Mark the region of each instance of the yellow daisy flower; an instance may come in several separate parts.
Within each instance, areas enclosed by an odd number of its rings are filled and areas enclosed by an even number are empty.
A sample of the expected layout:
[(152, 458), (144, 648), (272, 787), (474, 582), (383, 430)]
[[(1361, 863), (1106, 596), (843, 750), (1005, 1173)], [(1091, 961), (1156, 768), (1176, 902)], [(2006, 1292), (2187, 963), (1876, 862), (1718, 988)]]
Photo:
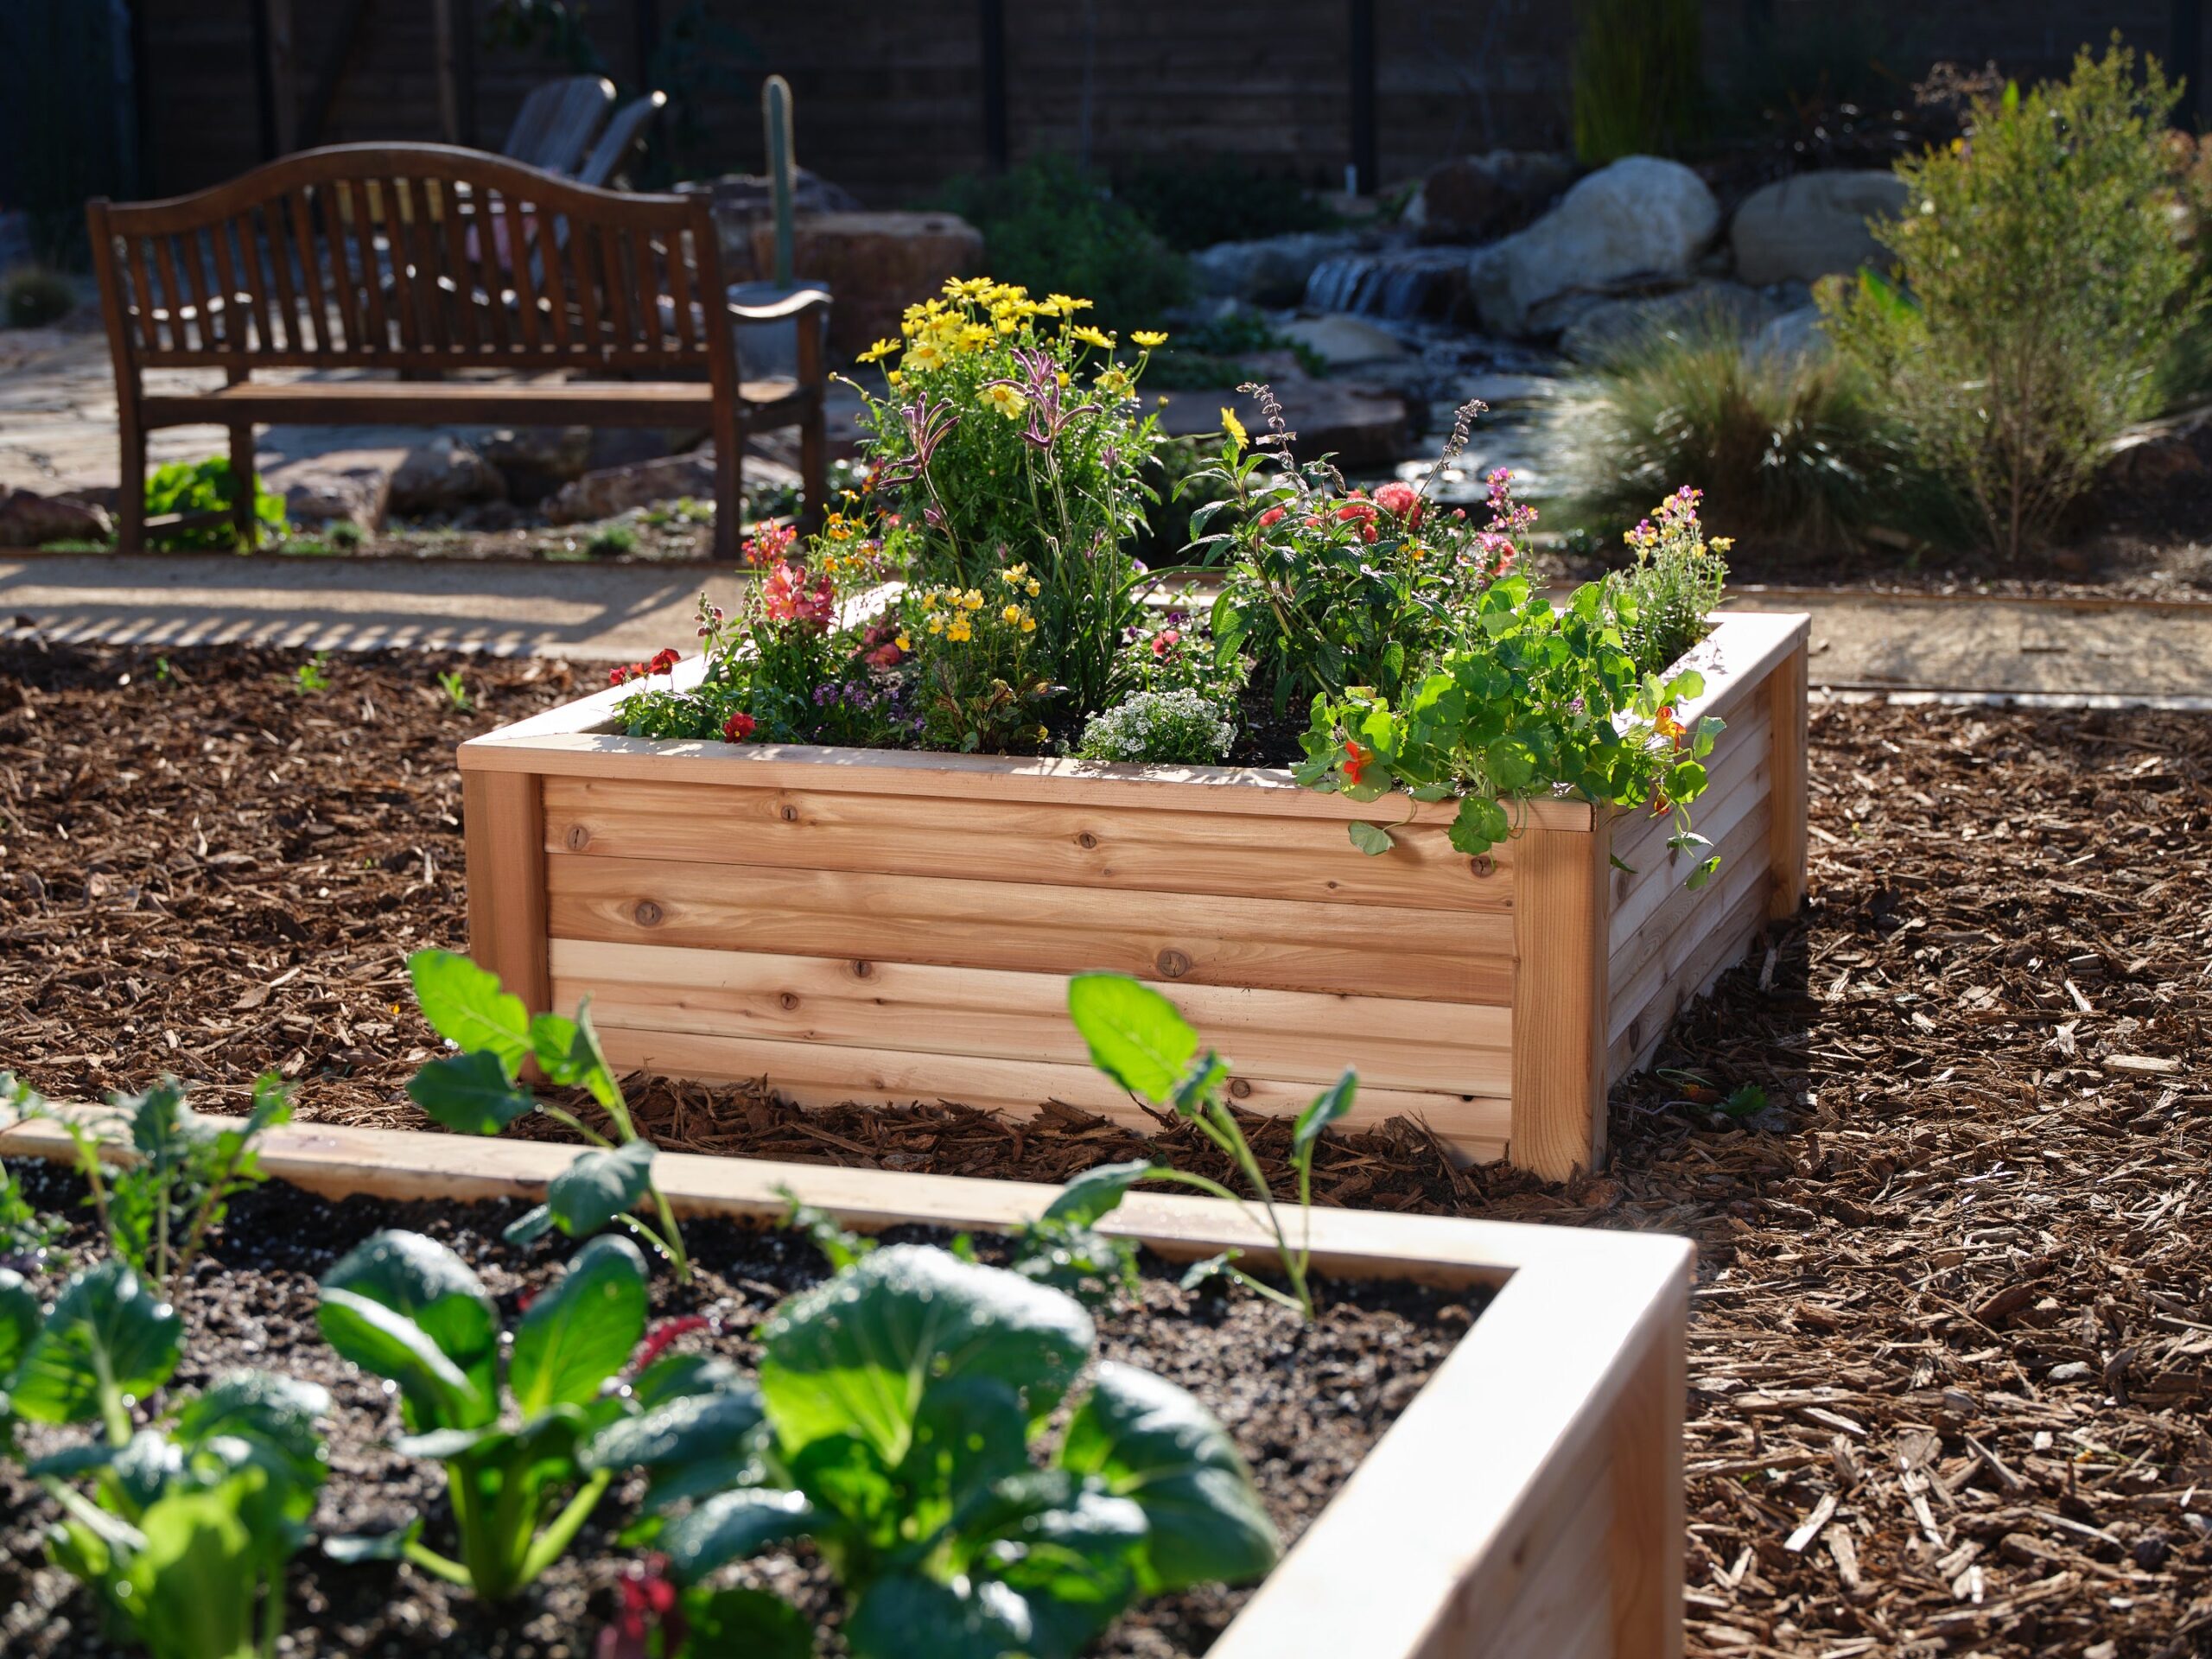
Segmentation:
[(1021, 632), (1026, 634), (1035, 632), (1037, 626), (1034, 618), (1025, 613), (1020, 624)]
[(1082, 342), (1103, 349), (1110, 349), (1114, 343), (1112, 336), (1103, 332), (1094, 326), (1086, 324), (1077, 327), (1070, 331), (1074, 338)]
[(889, 339), (879, 339), (872, 346), (860, 354), (858, 359), (861, 362), (874, 362), (892, 355), (900, 349), (899, 341)]
[(1247, 446), (1249, 440), (1248, 433), (1231, 409), (1224, 407), (1221, 409), (1222, 428), (1239, 449)]
[(1101, 394), (1118, 401), (1127, 397), (1132, 389), (1132, 383), (1125, 372), (1116, 365), (1103, 372), (1097, 378), (1095, 385)]
[(1169, 337), (1166, 333), (1155, 331), (1134, 331), (1131, 337), (1134, 342), (1141, 347), (1147, 349), (1154, 348), (1165, 343)]
[(944, 350), (934, 340), (924, 339), (915, 342), (903, 360), (902, 367), (925, 372), (942, 367), (946, 360)]
[(1040, 591), (1040, 584), (1037, 579), (1032, 578), (1027, 580), (1025, 585), (1025, 592), (1031, 596), (1037, 596)]
[(1023, 395), (1011, 385), (1001, 384), (990, 386), (986, 392), (986, 400), (1001, 414), (1009, 420), (1019, 419), (1027, 404)]

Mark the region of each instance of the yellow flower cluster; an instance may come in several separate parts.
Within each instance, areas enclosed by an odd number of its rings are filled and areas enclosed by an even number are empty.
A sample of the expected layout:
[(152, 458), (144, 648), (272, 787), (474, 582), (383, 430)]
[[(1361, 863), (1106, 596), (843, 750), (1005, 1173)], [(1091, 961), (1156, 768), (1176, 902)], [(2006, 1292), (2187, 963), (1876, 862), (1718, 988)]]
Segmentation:
[[(953, 643), (966, 643), (974, 639), (979, 616), (987, 601), (982, 589), (948, 587), (925, 589), (919, 595), (925, 631)], [(1038, 626), (1033, 613), (1017, 599), (1010, 601), (996, 613), (996, 620), (1020, 635), (1033, 633)], [(1021, 588), (1024, 577), (1014, 575), (1014, 571), (1026, 572), (1026, 567), (1015, 567), (1005, 575), (1010, 585)], [(1039, 583), (1027, 579), (1025, 592), (1033, 596), (1039, 592)], [(912, 650), (909, 634), (899, 635), (901, 650)]]

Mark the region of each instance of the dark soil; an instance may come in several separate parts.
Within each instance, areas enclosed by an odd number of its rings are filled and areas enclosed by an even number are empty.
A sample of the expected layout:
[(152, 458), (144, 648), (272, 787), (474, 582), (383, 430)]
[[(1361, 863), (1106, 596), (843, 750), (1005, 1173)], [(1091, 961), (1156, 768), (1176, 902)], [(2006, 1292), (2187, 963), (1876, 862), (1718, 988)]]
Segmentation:
[[(2178, 715), (1894, 707), (1819, 703), (1813, 712), (1810, 899), (1677, 1025), (1655, 1069), (1614, 1090), (1609, 1170), (1560, 1186), (1501, 1168), (1456, 1171), (1418, 1123), (1325, 1140), (1316, 1187), (1325, 1203), (1690, 1234), (1702, 1261), (1691, 1333), (1691, 1654), (1834, 1659), (1897, 1654), (2180, 1659), (2212, 1651), (2212, 721)], [(407, 1007), (397, 965), (408, 944), (461, 936), (460, 850), (443, 747), (472, 727), (558, 694), (518, 665), (481, 664), (486, 715), (445, 715), (420, 702), (431, 660), (343, 663), (329, 699), (416, 710), (370, 727), (310, 728), (283, 658), (179, 655), (195, 681), (180, 706), (137, 652), (33, 652), (1, 656), (0, 1060), (63, 1096), (143, 1081), (163, 1064), (236, 1090), (270, 1058), (292, 1065), (306, 1115), (391, 1125), (419, 1122), (399, 1091), (429, 1036)], [(800, 1112), (762, 1091), (657, 1082), (635, 1088), (650, 1132), (669, 1147), (793, 1160), (1047, 1180), (1157, 1148), (1127, 1129), (1062, 1108), (1017, 1122), (950, 1103)], [(440, 766), (374, 817), (354, 790)], [(1179, 1162), (1226, 1174), (1187, 1128), (1163, 1127)], [(1744, 1083), (1767, 1091), (1766, 1111), (1731, 1122), (1716, 1104)], [(226, 732), (223, 781), (200, 763), (200, 721)], [(234, 880), (208, 859), (226, 846), (257, 860)], [(1262, 1159), (1280, 1174), (1285, 1130), (1261, 1128)], [(315, 842), (288, 812), (334, 826)], [(404, 852), (408, 869), (353, 872)]]
[[(1480, 1303), (1406, 1283), (1330, 1283), (1317, 1325), (1257, 1297), (1178, 1289), (1179, 1269), (1147, 1259), (1140, 1297), (1101, 1314), (1100, 1355), (1151, 1369), (1198, 1394), (1231, 1430), (1287, 1541), (1303, 1530), (1463, 1336)], [(398, 1415), (383, 1384), (340, 1360), (321, 1343), (315, 1323), (315, 1281), (345, 1250), (381, 1227), (411, 1228), (441, 1239), (471, 1262), (510, 1320), (551, 1275), (557, 1253), (507, 1248), (498, 1236), (521, 1205), (323, 1200), (278, 1184), (238, 1201), (224, 1234), (179, 1301), (191, 1328), (176, 1386), (197, 1386), (241, 1366), (276, 1370), (324, 1383), (334, 1395), (328, 1440), (332, 1473), (312, 1523), (318, 1536), (386, 1531), (419, 1510), (432, 1548), (454, 1548), (441, 1473), (387, 1450)], [(509, 1606), (488, 1606), (407, 1565), (340, 1566), (304, 1551), (289, 1573), (289, 1654), (333, 1656), (500, 1656), (502, 1659), (581, 1659), (615, 1606), (615, 1580), (637, 1554), (614, 1541), (640, 1487), (610, 1493), (566, 1559)], [(655, 1277), (654, 1319), (706, 1313), (716, 1328), (677, 1340), (683, 1349), (720, 1352), (748, 1370), (759, 1358), (749, 1332), (776, 1302), (824, 1277), (825, 1263), (799, 1236), (696, 1221), (686, 1230), (700, 1273), (690, 1291)], [(43, 1564), (40, 1540), (51, 1505), (15, 1466), (0, 1465), (0, 1651), (36, 1659), (109, 1654), (93, 1605), (65, 1573)], [(1211, 1586), (1133, 1608), (1092, 1651), (1106, 1659), (1162, 1659), (1204, 1653), (1253, 1592)], [(838, 1592), (810, 1556), (766, 1558), (750, 1570), (835, 1625)], [(52, 1169), (33, 1166), (26, 1179), (41, 1206), (73, 1208), (82, 1189)], [(32, 1450), (74, 1441), (83, 1431), (39, 1431)], [(943, 1243), (943, 1236), (905, 1229), (897, 1237)], [(1001, 1242), (976, 1240), (987, 1260)], [(74, 1252), (92, 1247), (80, 1229)]]

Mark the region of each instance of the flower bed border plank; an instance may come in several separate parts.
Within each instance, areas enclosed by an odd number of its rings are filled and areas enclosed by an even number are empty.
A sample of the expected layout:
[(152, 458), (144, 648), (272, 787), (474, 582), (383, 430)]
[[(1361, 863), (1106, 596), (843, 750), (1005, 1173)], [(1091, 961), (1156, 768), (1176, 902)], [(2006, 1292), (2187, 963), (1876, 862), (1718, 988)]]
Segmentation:
[[(1683, 1649), (1685, 1331), (1693, 1247), (1682, 1238), (1318, 1207), (1310, 1232), (1316, 1267), (1333, 1274), (1495, 1287), (1496, 1294), (1459, 1344), (1211, 1650), (1220, 1659), (1678, 1659)], [(1002, 1230), (1038, 1216), (1058, 1189), (1028, 1184), (664, 1153), (654, 1173), (677, 1211), (776, 1224), (787, 1210), (786, 1189), (861, 1231), (903, 1224)], [(261, 1144), (265, 1173), (328, 1197), (537, 1200), (575, 1151), (556, 1144), (310, 1124), (276, 1128)], [(1267, 1235), (1237, 1206), (1211, 1198), (1138, 1192), (1104, 1225), (1172, 1259), (1198, 1259), (1231, 1247), (1271, 1257)], [(69, 1159), (73, 1149), (57, 1124), (34, 1121), (0, 1130), (0, 1154)]]
[[(1064, 760), (631, 739), (610, 729), (625, 691), (614, 687), (461, 744), (472, 953), (538, 1012), (605, 987), (607, 1047), (620, 1065), (722, 1082), (761, 1078), (803, 1103), (944, 1098), (1020, 1111), (1054, 1097), (1145, 1128), (1142, 1109), (1087, 1075), (1079, 1039), (1012, 1019), (1001, 1040), (986, 1031), (994, 991), (1030, 1009), (1037, 982), (1095, 968), (1126, 970), (1191, 1003), (1198, 1024), (1240, 1064), (1236, 1097), (1256, 1110), (1294, 1110), (1347, 1063), (1363, 1072), (1362, 1120), (1411, 1113), (1469, 1160), (1503, 1157), (1555, 1179), (1603, 1160), (1606, 1087), (1650, 1057), (1673, 1014), (1738, 957), (1769, 916), (1793, 910), (1803, 887), (1807, 617), (1728, 611), (1688, 658), (1708, 683), (1681, 715), (1731, 719), (1711, 761), (1725, 868), (1704, 893), (1679, 893), (1691, 862), (1663, 848), (1665, 828), (1561, 797), (1524, 804), (1516, 836), (1484, 861), (1448, 849), (1452, 804), (1361, 803), (1299, 788), (1286, 769), (1115, 766)], [(866, 982), (879, 967), (972, 974), (976, 992), (944, 1020)], [(1390, 1053), (1426, 1005), (1441, 1030), (1480, 1029), (1457, 1078), (1424, 1058), (1393, 1072)], [(672, 951), (665, 1013), (656, 1014), (631, 971), (596, 977), (594, 952)], [(1354, 819), (1388, 822), (1398, 845), (1376, 861), (1352, 851), (1342, 827)], [(1311, 1043), (1268, 1045), (1268, 1022), (1341, 1036), (1328, 1067)], [(702, 662), (680, 664), (674, 683), (696, 683)], [(1491, 1043), (1502, 1027), (1510, 1060), (1501, 1067)]]

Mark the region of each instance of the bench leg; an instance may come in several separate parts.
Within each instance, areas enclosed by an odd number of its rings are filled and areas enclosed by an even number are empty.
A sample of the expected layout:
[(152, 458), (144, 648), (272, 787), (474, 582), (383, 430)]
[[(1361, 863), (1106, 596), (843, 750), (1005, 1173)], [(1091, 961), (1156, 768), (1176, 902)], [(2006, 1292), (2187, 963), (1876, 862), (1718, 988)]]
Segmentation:
[(118, 550), (124, 553), (145, 552), (145, 482), (148, 439), (126, 407), (119, 427), (119, 465), (118, 501)]
[(714, 557), (721, 563), (734, 564), (739, 557), (742, 495), (742, 463), (746, 431), (741, 423), (715, 435), (716, 504), (714, 539)]
[(800, 429), (800, 450), (803, 508), (800, 527), (806, 534), (818, 532), (823, 526), (827, 508), (826, 462), (826, 417), (820, 399), (803, 422)]
[(257, 522), (255, 508), (255, 455), (254, 427), (250, 423), (230, 429), (230, 465), (235, 489), (232, 513), (236, 538), (241, 550), (251, 551), (256, 547)]

